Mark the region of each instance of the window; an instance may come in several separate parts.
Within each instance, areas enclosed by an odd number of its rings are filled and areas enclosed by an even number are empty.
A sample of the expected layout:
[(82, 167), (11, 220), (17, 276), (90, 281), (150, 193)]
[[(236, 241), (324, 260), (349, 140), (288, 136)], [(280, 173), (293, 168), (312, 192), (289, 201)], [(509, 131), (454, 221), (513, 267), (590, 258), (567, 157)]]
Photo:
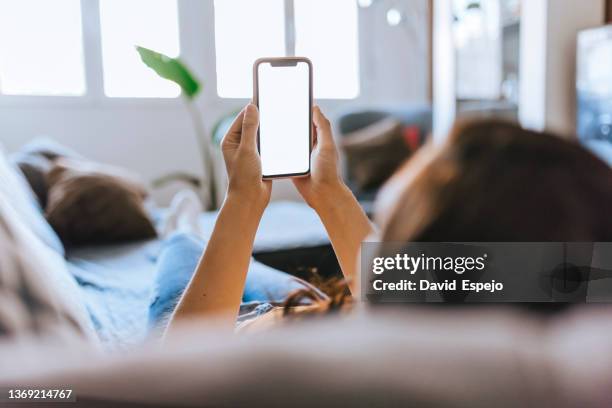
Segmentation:
[[(215, 33), (216, 49), (217, 87), (219, 96), (230, 98), (250, 97), (252, 93), (252, 64), (259, 56), (285, 56), (283, 0), (267, 0), (263, 1), (243, 0), (216, 0), (214, 4), (215, 14)], [(251, 33), (246, 37), (241, 33)], [(235, 29), (240, 26), (240, 30)]]
[[(142, 63), (135, 49), (135, 45), (141, 45), (172, 56), (178, 56), (180, 50), (177, 0), (100, 0), (96, 2), (77, 0), (0, 0), (0, 94), (38, 96), (83, 96), (89, 92), (94, 95), (103, 93), (110, 97), (178, 97), (181, 89), (175, 84), (160, 78)], [(84, 45), (101, 44), (101, 55), (94, 55), (98, 48), (84, 50)], [(84, 43), (83, 29), (89, 36), (88, 41)], [(94, 51), (93, 58), (86, 65), (85, 56), (91, 57)], [(97, 7), (99, 3), (99, 20)]]
[[(179, 5), (187, 10), (202, 10), (200, 2), (180, 2), (176, 0), (0, 0), (0, 95), (55, 96), (82, 96), (120, 98), (173, 98), (180, 95), (180, 89), (176, 84), (160, 78), (141, 61), (134, 47), (140, 44), (175, 58), (180, 53)], [(214, 21), (216, 68), (218, 96), (225, 98), (250, 98), (252, 94), (252, 65), (256, 57), (306, 55), (314, 62), (314, 94), (315, 98), (338, 99), (355, 98), (359, 93), (358, 7), (356, 0), (215, 0), (205, 7), (214, 6), (214, 13), (202, 17)]]
[(465, 100), (496, 100), (500, 98), (502, 78), (502, 34), (500, 6), (500, 1), (486, 1), (479, 2), (467, 0), (454, 0), (453, 3), (455, 19), (453, 23), (453, 33), (456, 51), (457, 98)]
[(56, 0), (52, 1), (38, 0), (0, 0), (0, 93), (10, 95), (83, 95), (86, 91), (83, 57), (82, 33), (80, 0)]
[[(312, 60), (314, 68), (314, 94), (315, 98), (340, 99), (348, 99), (357, 97), (359, 93), (358, 46), (358, 26), (357, 5), (355, 0), (265, 0), (255, 2), (251, 0), (215, 0), (215, 31), (217, 82), (217, 89), (219, 96), (229, 98), (250, 98), (252, 94), (252, 63), (259, 57), (300, 55), (308, 57)], [(250, 32), (246, 38), (236, 32), (236, 26), (241, 27), (240, 32)]]
[(177, 0), (100, 0), (100, 16), (104, 81), (104, 91), (107, 96), (114, 97), (176, 97), (180, 95), (180, 89), (176, 84), (160, 78), (150, 69), (143, 64), (135, 50), (137, 44), (174, 57), (179, 55), (179, 38)]

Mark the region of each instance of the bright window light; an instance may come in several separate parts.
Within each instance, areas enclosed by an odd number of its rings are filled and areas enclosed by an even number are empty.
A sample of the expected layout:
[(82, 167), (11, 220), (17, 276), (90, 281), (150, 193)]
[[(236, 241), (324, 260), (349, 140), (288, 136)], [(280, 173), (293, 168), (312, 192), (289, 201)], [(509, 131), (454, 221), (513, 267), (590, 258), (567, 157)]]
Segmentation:
[(80, 0), (0, 0), (0, 93), (12, 95), (65, 95), (72, 96), (83, 95), (86, 90), (83, 60), (83, 53)]
[(284, 0), (215, 0), (214, 4), (215, 14), (215, 31), (216, 53), (217, 88), (219, 96), (229, 98), (251, 98), (253, 93), (252, 88), (252, 66), (255, 60), (260, 57), (285, 56), (284, 33)]
[(296, 39), (296, 55), (309, 57), (313, 63), (314, 87), (314, 97), (326, 99), (351, 99), (357, 97), (359, 93), (358, 50), (358, 11), (356, 2), (352, 0), (294, 0)]
[[(308, 57), (313, 61), (314, 71), (314, 96), (318, 98), (338, 99), (355, 98), (359, 93), (358, 50), (358, 7), (355, 0), (258, 0), (215, 0), (215, 30), (217, 85), (217, 90), (220, 97), (233, 98), (252, 98), (252, 64), (259, 57), (287, 56), (294, 44), (285, 44), (286, 38), (293, 38), (295, 34), (295, 55)], [(292, 1), (294, 13), (287, 12), (284, 6)], [(295, 33), (290, 32), (291, 27), (295, 27)]]
[(174, 58), (180, 54), (177, 0), (100, 0), (100, 14), (102, 45), (104, 89), (106, 95), (110, 97), (176, 97), (180, 95), (180, 88), (175, 84), (159, 77), (149, 68), (143, 64), (135, 48), (138, 44)]

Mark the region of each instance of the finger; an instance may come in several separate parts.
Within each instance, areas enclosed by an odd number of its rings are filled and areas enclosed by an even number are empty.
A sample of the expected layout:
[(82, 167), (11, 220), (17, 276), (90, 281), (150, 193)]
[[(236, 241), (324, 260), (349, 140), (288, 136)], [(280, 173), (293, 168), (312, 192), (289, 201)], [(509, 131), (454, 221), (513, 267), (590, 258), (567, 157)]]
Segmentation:
[(256, 150), (257, 146), (257, 132), (259, 124), (259, 113), (257, 108), (254, 104), (250, 104), (245, 108), (244, 115), (242, 126), (242, 134), (240, 144), (240, 148), (252, 149)]
[(238, 144), (240, 141), (243, 120), (244, 118), (244, 113), (245, 109), (243, 108), (233, 121), (225, 135), (222, 143), (232, 143)]
[(313, 109), (313, 121), (315, 125), (317, 134), (317, 143), (321, 145), (321, 146), (334, 145), (332, 131), (330, 122), (321, 111), (319, 107), (315, 106)]

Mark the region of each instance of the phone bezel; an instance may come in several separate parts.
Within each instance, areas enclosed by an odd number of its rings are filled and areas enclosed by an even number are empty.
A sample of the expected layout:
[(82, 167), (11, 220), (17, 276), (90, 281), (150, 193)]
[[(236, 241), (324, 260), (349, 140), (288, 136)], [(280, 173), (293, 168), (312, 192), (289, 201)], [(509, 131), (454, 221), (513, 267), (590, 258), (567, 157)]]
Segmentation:
[[(267, 57), (258, 59), (254, 62), (253, 69), (253, 102), (259, 110), (259, 81), (258, 69), (260, 64), (268, 63), (272, 66), (297, 66), (298, 63), (305, 63), (308, 65), (309, 77), (309, 137), (309, 146), (308, 169), (306, 172), (298, 173), (292, 173), (272, 175), (262, 175), (262, 179), (292, 178), (290, 177), (304, 177), (309, 175), (311, 170), (311, 160), (313, 140), (313, 120), (312, 116), (313, 100), (313, 70), (312, 63), (307, 57)], [(257, 144), (258, 152), (260, 152), (260, 131), (258, 127), (257, 138)]]

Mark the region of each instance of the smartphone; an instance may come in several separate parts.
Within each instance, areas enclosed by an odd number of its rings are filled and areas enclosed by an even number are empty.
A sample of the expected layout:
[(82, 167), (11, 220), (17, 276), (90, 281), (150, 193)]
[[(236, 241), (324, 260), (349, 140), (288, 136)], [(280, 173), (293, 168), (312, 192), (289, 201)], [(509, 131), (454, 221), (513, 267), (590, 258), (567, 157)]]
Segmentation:
[(254, 95), (253, 100), (259, 110), (260, 120), (258, 135), (258, 147), (261, 159), (263, 179), (307, 176), (310, 172), (310, 160), (312, 141), (312, 64), (309, 59), (301, 57), (284, 57), (282, 58), (260, 58), (254, 64)]

